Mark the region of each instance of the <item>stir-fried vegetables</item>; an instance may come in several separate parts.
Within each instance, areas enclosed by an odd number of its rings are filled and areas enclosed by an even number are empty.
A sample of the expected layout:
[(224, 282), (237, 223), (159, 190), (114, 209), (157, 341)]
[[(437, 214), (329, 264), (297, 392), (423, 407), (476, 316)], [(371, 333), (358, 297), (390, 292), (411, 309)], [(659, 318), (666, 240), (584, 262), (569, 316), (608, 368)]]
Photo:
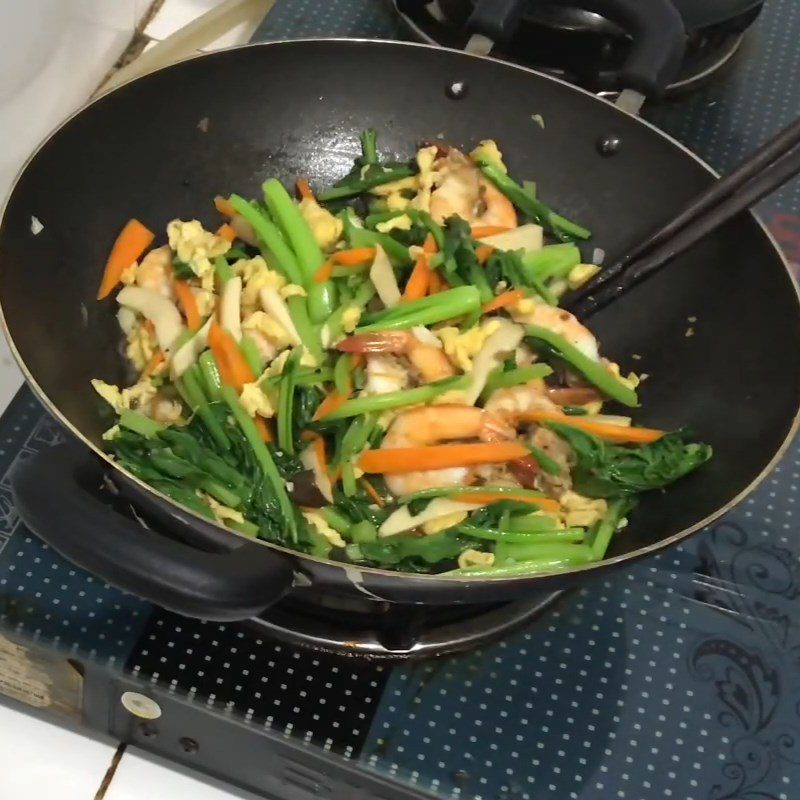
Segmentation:
[(530, 180), (518, 183), (509, 175), (495, 142), (484, 141), (468, 156), (448, 146), (424, 146), (408, 163), (383, 162), (374, 129), (360, 136), (361, 151), (350, 173), (328, 189), (297, 177), (298, 203), (274, 177), (263, 181), (261, 198), (217, 195), (212, 201), (224, 220), (214, 233), (195, 220), (169, 223), (168, 244), (148, 251), (156, 237), (135, 219), (126, 223), (104, 269), (98, 299), (116, 293), (124, 349), (138, 379), (124, 389), (97, 378), (92, 384), (120, 417), (103, 438), (120, 465), (184, 507), (235, 532), (315, 555), (364, 566), (452, 575), (465, 579), (506, 578), (581, 567), (604, 558), (641, 492), (664, 488), (710, 459), (711, 447), (690, 441), (688, 434), (638, 426), (603, 404), (639, 407), (638, 378), (602, 357), (595, 335), (558, 305), (561, 295), (597, 274), (580, 250), (590, 231), (549, 209)]

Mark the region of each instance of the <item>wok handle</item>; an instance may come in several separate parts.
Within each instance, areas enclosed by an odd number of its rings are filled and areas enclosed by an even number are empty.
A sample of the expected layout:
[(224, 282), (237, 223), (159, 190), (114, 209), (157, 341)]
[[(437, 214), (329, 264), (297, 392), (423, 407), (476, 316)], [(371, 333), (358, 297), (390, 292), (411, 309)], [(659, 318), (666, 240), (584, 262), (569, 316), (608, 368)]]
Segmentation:
[[(649, 96), (659, 96), (675, 78), (683, 60), (686, 46), (686, 32), (681, 15), (671, 0), (650, 0), (646, 3), (641, 0), (545, 0), (548, 5), (566, 5), (597, 13), (620, 26), (631, 36), (632, 42), (630, 53), (619, 73), (619, 87), (625, 89), (630, 88)], [(467, 22), (468, 30), (486, 35), (495, 42), (508, 40), (519, 25), (526, 0), (479, 0)]]
[[(85, 449), (76, 443), (66, 443), (39, 452), (19, 466), (12, 479), (16, 506), (24, 522), (44, 541), (67, 559), (117, 587), (181, 615), (219, 621), (242, 620), (256, 615), (280, 599), (293, 585), (293, 569), (290, 560), (263, 546), (231, 534), (231, 549), (223, 552), (202, 551), (145, 527), (120, 513), (102, 499), (101, 490), (105, 470), (99, 459), (88, 457)], [(177, 525), (186, 527), (186, 523), (176, 520)]]

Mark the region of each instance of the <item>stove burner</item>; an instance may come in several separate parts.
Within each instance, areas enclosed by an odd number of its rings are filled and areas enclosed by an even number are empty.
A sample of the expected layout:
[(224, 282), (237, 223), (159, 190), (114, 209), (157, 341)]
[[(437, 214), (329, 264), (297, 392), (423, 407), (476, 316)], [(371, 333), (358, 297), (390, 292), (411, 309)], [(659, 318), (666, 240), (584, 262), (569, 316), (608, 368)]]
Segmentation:
[(418, 659), (463, 651), (504, 636), (548, 610), (565, 592), (543, 592), (523, 601), (475, 606), (458, 605), (438, 607), (428, 606), (403, 606), (385, 603), (358, 603), (348, 599), (340, 603), (328, 595), (300, 600), (293, 595), (265, 612), (261, 617), (248, 621), (261, 633), (276, 639), (315, 650), (336, 654), (390, 660)]
[[(532, 67), (601, 93), (612, 93), (624, 88), (615, 84), (615, 73), (625, 60), (629, 44), (625, 33), (615, 24), (594, 13), (537, 1), (530, 6), (517, 33), (507, 45), (495, 47), (491, 54), (499, 58)], [(672, 93), (701, 85), (726, 65), (738, 50), (745, 32), (756, 20), (764, 3), (759, 0), (715, 0), (710, 5), (704, 0), (674, 0), (683, 17), (688, 33), (686, 57), (679, 76), (669, 89)], [(464, 24), (472, 8), (472, 0), (392, 0), (392, 4), (411, 33), (421, 41), (463, 50), (470, 38)]]

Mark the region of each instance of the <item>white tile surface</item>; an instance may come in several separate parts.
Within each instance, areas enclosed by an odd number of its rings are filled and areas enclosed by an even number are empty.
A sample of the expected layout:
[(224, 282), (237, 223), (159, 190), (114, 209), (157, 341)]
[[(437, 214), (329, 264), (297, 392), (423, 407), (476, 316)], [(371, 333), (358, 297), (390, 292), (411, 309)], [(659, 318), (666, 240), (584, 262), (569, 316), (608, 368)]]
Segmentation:
[(129, 747), (123, 756), (104, 800), (228, 800), (233, 797), (239, 800), (264, 800), (249, 793), (241, 792), (173, 765)]
[[(50, 797), (59, 800), (93, 800), (114, 754), (116, 745), (104, 744), (33, 718), (4, 706), (0, 706), (0, 798), (6, 800), (43, 800)], [(196, 800), (206, 800), (198, 795)]]

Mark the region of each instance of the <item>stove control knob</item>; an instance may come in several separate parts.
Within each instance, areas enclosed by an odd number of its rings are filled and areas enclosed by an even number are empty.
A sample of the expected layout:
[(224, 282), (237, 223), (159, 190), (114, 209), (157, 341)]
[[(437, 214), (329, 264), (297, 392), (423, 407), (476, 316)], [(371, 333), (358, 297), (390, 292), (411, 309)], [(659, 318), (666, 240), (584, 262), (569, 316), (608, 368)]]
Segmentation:
[(148, 720), (154, 720), (159, 718), (162, 713), (161, 707), (152, 699), (142, 694), (135, 692), (127, 691), (121, 695), (120, 702), (127, 711), (138, 718)]

